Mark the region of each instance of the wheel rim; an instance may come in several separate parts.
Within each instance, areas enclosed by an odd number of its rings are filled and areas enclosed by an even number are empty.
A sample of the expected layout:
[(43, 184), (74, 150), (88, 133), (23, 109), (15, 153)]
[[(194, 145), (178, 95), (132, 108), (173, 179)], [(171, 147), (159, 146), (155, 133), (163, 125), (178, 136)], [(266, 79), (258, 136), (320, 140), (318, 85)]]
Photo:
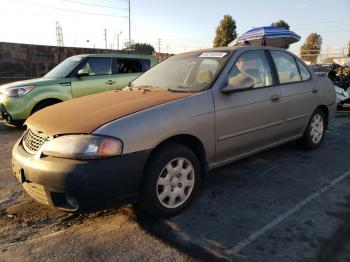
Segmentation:
[(319, 114), (315, 114), (312, 119), (310, 127), (310, 133), (311, 139), (314, 144), (318, 144), (321, 140), (323, 135), (324, 128), (324, 124), (322, 116)]
[(175, 208), (180, 206), (185, 203), (190, 196), (193, 190), (195, 182), (195, 173), (194, 168), (191, 162), (187, 158), (179, 157), (181, 158), (176, 158), (168, 162), (163, 168), (158, 177), (156, 187), (157, 195), (158, 199), (163, 206), (167, 208)]

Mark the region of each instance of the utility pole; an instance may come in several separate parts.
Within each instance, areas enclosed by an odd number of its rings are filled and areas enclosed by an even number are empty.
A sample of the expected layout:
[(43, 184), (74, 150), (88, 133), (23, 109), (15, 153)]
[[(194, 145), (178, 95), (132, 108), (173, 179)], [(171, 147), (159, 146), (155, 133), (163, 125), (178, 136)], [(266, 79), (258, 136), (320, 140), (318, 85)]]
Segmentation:
[(116, 39), (115, 38), (117, 37), (117, 50), (119, 50), (119, 37), (122, 33), (122, 31), (118, 32), (118, 34), (115, 30), (114, 35), (113, 49), (115, 49), (115, 41)]
[(63, 39), (63, 35), (62, 28), (58, 21), (56, 21), (56, 34), (57, 46), (64, 46)]
[(105, 45), (105, 49), (107, 49), (107, 30), (105, 27), (104, 31), (104, 35)]
[(117, 35), (117, 49), (120, 50), (119, 45), (119, 38), (122, 33), (122, 31), (120, 31)]
[(129, 49), (131, 46), (131, 2), (130, 4), (131, 0), (128, 0), (128, 6), (129, 16), (128, 14), (129, 22)]
[(158, 53), (160, 53), (161, 45), (161, 38), (158, 38)]

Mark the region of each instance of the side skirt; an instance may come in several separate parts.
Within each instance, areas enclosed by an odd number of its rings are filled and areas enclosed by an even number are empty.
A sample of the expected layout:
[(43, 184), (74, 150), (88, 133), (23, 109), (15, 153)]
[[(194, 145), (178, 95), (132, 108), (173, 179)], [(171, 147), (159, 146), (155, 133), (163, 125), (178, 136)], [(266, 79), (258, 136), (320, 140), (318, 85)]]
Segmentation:
[(286, 143), (297, 139), (302, 137), (302, 134), (299, 134), (299, 135), (282, 140), (263, 147), (244, 153), (243, 154), (234, 156), (223, 160), (218, 162), (214, 162), (208, 165), (210, 170), (216, 168), (220, 167), (227, 164), (234, 162), (241, 159), (266, 150)]

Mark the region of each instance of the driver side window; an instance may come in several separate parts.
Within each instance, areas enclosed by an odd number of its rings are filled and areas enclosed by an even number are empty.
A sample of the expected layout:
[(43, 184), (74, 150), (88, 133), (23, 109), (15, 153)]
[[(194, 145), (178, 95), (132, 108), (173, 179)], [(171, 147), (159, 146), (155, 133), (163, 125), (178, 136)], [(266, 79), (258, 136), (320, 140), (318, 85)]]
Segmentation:
[(111, 73), (111, 58), (88, 58), (85, 63), (84, 62), (80, 69), (85, 69), (89, 74), (91, 76), (106, 75), (110, 75)]
[(266, 87), (272, 85), (272, 76), (269, 64), (266, 57), (264, 50), (257, 50), (255, 51), (247, 51), (240, 55), (236, 61), (233, 67), (229, 73), (229, 77), (234, 83), (234, 79), (239, 78), (251, 78), (254, 83), (254, 88)]

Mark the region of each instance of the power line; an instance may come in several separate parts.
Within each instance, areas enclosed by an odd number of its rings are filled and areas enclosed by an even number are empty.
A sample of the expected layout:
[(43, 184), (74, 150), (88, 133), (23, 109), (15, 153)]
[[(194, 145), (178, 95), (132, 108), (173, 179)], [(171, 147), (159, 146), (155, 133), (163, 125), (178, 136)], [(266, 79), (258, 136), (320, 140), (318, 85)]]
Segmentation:
[(45, 5), (41, 4), (24, 1), (21, 1), (27, 4), (32, 5), (38, 6), (46, 8), (58, 10), (68, 12), (74, 13), (78, 13), (90, 15), (104, 16), (109, 17), (127, 18), (129, 16), (120, 16), (105, 14), (100, 13), (88, 12), (83, 11), (73, 10), (62, 8)]
[[(344, 27), (348, 28), (349, 26), (349, 24), (338, 24), (336, 25), (319, 25), (303, 27), (294, 27), (293, 26), (292, 31), (295, 30), (293, 31), (302, 30), (314, 30), (316, 27), (316, 29), (320, 27), (323, 28), (337, 28)], [(348, 23), (350, 23), (349, 21)]]
[[(127, 10), (127, 8), (123, 8), (110, 6), (95, 4), (87, 3), (78, 1), (70, 0), (59, 0), (61, 1), (77, 4), (81, 5), (97, 7), (113, 9)], [(125, 2), (126, 4), (126, 1), (124, 0), (115, 0), (118, 1)]]
[(297, 26), (310, 25), (324, 23), (332, 23), (342, 21), (350, 21), (349, 19), (340, 19), (336, 20), (329, 20), (325, 21), (327, 20), (322, 21), (318, 22), (320, 21), (308, 23), (298, 24), (291, 24), (291, 26), (294, 26), (292, 27)]

